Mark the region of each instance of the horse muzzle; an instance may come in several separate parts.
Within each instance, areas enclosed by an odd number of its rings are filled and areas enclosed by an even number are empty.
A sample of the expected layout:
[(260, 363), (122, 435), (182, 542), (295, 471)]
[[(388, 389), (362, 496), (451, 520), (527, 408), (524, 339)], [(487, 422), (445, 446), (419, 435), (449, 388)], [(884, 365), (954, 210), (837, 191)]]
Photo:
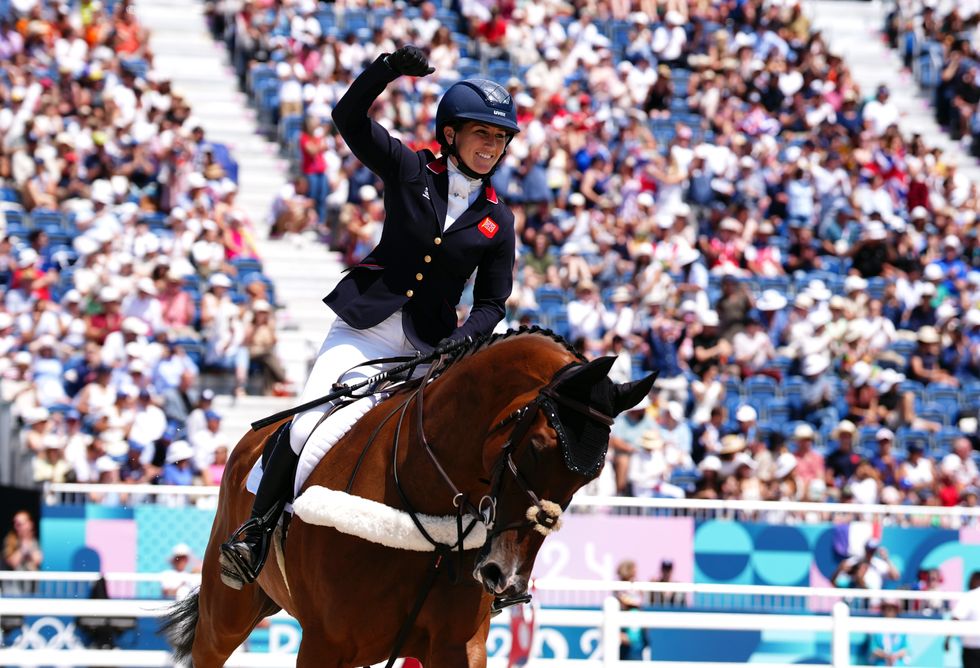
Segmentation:
[(526, 593), (528, 584), (526, 577), (520, 575), (516, 566), (507, 566), (489, 558), (479, 562), (476, 566), (473, 574), (475, 579), (480, 582), (487, 592), (498, 597), (512, 597), (521, 596)]

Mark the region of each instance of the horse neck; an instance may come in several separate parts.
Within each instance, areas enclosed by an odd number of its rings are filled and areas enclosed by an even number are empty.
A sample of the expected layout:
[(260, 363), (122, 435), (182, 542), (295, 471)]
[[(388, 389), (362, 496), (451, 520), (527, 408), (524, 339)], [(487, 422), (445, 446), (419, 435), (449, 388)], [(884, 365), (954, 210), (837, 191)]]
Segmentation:
[[(455, 487), (475, 501), (487, 490), (488, 465), (494, 462), (512, 426), (493, 431), (493, 427), (514, 410), (532, 400), (558, 369), (575, 358), (561, 346), (548, 338), (527, 336), (528, 341), (504, 340), (459, 361), (424, 391), (424, 423), (426, 440)], [(412, 487), (443, 505), (452, 498), (452, 491), (428, 456), (421, 456), (421, 444), (412, 442), (416, 456), (406, 456), (399, 470), (401, 480), (410, 480)], [(414, 433), (410, 436), (414, 442), (418, 435)]]

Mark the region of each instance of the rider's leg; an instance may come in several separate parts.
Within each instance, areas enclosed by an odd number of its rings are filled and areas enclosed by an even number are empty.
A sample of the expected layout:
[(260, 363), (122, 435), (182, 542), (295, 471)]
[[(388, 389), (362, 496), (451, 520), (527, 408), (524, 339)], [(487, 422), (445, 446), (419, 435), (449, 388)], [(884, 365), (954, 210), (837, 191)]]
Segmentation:
[[(300, 453), (315, 428), (332, 405), (326, 404), (296, 416), (276, 434), (277, 441), (263, 472), (250, 517), (221, 548), (222, 581), (236, 589), (256, 579), (267, 557), (271, 536), (290, 494)], [(327, 393), (342, 374), (352, 367), (371, 359), (410, 354), (414, 352), (402, 333), (400, 312), (370, 330), (357, 330), (337, 320), (325, 339), (298, 403), (304, 403)], [(373, 367), (361, 367), (341, 379), (350, 384), (376, 373), (381, 370)]]
[(222, 581), (229, 586), (238, 589), (256, 579), (267, 557), (273, 532), (285, 505), (293, 478), (298, 457), (289, 446), (289, 422), (279, 427), (273, 437), (274, 441), (268, 460), (263, 468), (263, 474), (256, 493), (250, 518), (221, 547), (219, 559)]

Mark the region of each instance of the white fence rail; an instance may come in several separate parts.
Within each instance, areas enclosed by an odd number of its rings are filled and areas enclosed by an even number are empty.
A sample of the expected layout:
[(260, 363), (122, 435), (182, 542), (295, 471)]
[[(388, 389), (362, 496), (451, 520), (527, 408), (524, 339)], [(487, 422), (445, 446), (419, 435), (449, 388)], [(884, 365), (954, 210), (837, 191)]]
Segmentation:
[[(593, 497), (578, 495), (572, 502), (572, 512), (692, 517), (696, 519), (731, 519), (788, 523), (805, 523), (862, 519), (879, 521), (886, 524), (937, 526), (952, 528), (980, 524), (980, 507), (899, 506), (878, 504), (860, 504), (750, 501), (618, 497)], [(215, 507), (218, 493), (218, 487), (148, 485), (59, 483), (45, 485), (45, 498), (48, 504), (82, 504), (93, 495), (116, 495), (144, 503), (153, 501), (166, 505), (194, 505)]]
[[(850, 666), (850, 634), (894, 632), (915, 635), (961, 636), (976, 634), (976, 622), (851, 616), (846, 602), (835, 603), (832, 615), (785, 615), (722, 613), (696, 613), (621, 611), (616, 598), (608, 597), (601, 610), (563, 610), (545, 609), (537, 612), (537, 623), (544, 625), (599, 628), (601, 633), (601, 651), (598, 659), (549, 661), (533, 660), (532, 668), (558, 666), (609, 668), (666, 668), (673, 665), (691, 668), (707, 664), (646, 661), (618, 661), (621, 628), (629, 628), (801, 631), (830, 633), (832, 637), (832, 667), (839, 668)], [(161, 602), (110, 600), (0, 599), (0, 616), (26, 616), (155, 617), (160, 615), (167, 605)], [(0, 665), (121, 666), (170, 666), (166, 652), (112, 650), (108, 651), (73, 649), (66, 650), (9, 648), (0, 650)], [(226, 665), (270, 668), (295, 665), (294, 656), (238, 652)], [(775, 668), (775, 664), (752, 664), (764, 668)], [(492, 661), (492, 667), (505, 665), (499, 661)], [(507, 624), (498, 619), (494, 625)]]
[[(956, 591), (873, 590), (790, 586), (710, 584), (675, 582), (628, 582), (609, 580), (584, 580), (561, 578), (542, 578), (533, 581), (536, 598), (552, 608), (597, 606), (612, 592), (628, 591), (642, 594), (657, 610), (681, 610), (693, 607), (700, 610), (748, 613), (829, 613), (836, 602), (845, 601), (855, 611), (875, 610), (882, 599), (898, 600), (907, 611), (935, 617), (949, 611), (965, 593)], [(73, 599), (88, 597), (90, 585), (104, 576), (110, 598), (142, 599), (150, 603), (161, 598), (164, 579), (160, 573), (129, 573), (123, 572), (89, 573), (43, 572), (0, 572), (0, 591), (15, 594), (33, 594), (38, 597)], [(200, 582), (200, 574), (189, 574), (186, 584), (192, 586)]]

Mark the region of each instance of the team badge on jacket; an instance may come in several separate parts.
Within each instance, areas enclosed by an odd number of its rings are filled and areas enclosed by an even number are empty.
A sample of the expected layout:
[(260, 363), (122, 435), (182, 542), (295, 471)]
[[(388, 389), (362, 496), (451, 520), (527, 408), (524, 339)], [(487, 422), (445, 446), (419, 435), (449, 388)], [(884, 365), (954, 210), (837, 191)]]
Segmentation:
[(478, 225), (478, 229), (489, 239), (493, 238), (499, 229), (499, 225), (496, 223), (488, 216)]

